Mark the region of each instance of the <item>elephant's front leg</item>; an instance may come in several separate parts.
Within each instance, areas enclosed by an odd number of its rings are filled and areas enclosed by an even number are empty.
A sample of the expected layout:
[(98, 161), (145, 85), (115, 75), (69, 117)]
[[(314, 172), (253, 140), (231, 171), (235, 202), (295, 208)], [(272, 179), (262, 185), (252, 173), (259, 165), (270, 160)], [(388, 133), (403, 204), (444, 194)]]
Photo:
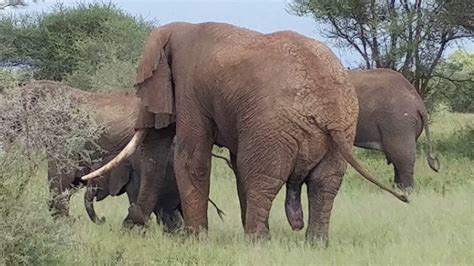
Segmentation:
[(342, 183), (342, 178), (348, 165), (335, 149), (329, 151), (323, 159), (313, 171), (306, 181), (308, 190), (309, 212), (309, 217), (308, 228), (306, 232), (306, 240), (312, 244), (321, 244), (326, 247), (328, 243), (328, 235), (330, 218), (334, 200)]
[(204, 123), (194, 120), (187, 123), (182, 119), (177, 129), (177, 136), (175, 152), (175, 173), (180, 195), (185, 224), (185, 231), (190, 234), (196, 235), (203, 231), (207, 233), (208, 225), (208, 219), (207, 214), (210, 183), (211, 154), (213, 143), (212, 134), (209, 127)]
[(168, 162), (168, 158), (175, 133), (174, 127), (170, 127), (163, 129), (150, 129), (140, 148), (140, 162), (141, 176), (140, 187), (136, 204), (132, 204), (129, 209), (129, 214), (125, 220), (125, 224), (130, 223), (141, 225), (145, 224), (154, 208), (159, 195), (160, 187), (164, 186), (166, 169)]

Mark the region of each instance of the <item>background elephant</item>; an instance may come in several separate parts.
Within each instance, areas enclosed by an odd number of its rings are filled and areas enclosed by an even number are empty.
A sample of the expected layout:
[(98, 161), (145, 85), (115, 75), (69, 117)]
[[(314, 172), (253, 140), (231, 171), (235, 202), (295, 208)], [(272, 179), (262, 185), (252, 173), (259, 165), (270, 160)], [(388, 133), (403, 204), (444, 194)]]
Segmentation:
[(359, 115), (354, 146), (382, 151), (386, 156), (388, 163), (393, 163), (395, 173), (394, 182), (400, 189), (412, 188), (414, 184), (414, 169), (416, 157), (416, 142), (424, 127), (427, 140), (428, 148), (427, 158), (430, 167), (435, 171), (439, 170), (440, 164), (433, 150), (428, 123), (428, 113), (423, 101), (410, 82), (399, 73), (389, 69), (376, 69), (372, 70), (354, 70), (348, 71), (349, 79), (355, 87), (359, 102)]
[[(84, 195), (84, 200), (85, 208), (91, 220), (96, 223), (100, 224), (104, 222), (105, 218), (99, 218), (96, 214), (93, 203), (94, 199), (99, 202), (109, 196), (117, 196), (126, 193), (132, 210), (124, 222), (126, 226), (132, 226), (134, 221), (146, 220), (144, 217), (133, 217), (140, 214), (133, 211), (134, 205), (136, 204), (140, 185), (140, 162), (139, 153), (135, 152), (128, 160), (112, 171), (108, 174), (87, 182), (87, 189)], [(183, 222), (181, 205), (174, 171), (174, 142), (169, 153), (164, 183), (158, 189), (158, 197), (153, 212), (157, 218), (157, 222), (163, 225), (166, 232), (173, 232), (182, 227)], [(210, 199), (208, 200), (215, 208), (220, 218), (223, 219), (224, 212)], [(212, 154), (215, 157), (225, 160), (229, 163), (226, 158), (218, 155)], [(104, 159), (106, 162), (116, 155), (111, 155)], [(102, 163), (96, 165), (95, 169), (102, 165)]]
[[(108, 154), (115, 154), (122, 149), (134, 134), (134, 127), (135, 117), (138, 113), (138, 99), (133, 92), (92, 93), (76, 89), (57, 82), (49, 81), (35, 81), (23, 88), (31, 93), (45, 92), (45, 90), (54, 90), (58, 93), (69, 93), (76, 101), (80, 108), (92, 111), (95, 119), (105, 127), (104, 132), (96, 142), (100, 147), (101, 151), (94, 154), (91, 160), (102, 161), (102, 158)], [(85, 184), (80, 178), (80, 176), (92, 170), (92, 163), (85, 160), (79, 162), (79, 166), (77, 170), (65, 169), (58, 166), (59, 162), (48, 154), (48, 180), (51, 197), (49, 205), (53, 216), (69, 216), (69, 202), (73, 191)]]
[[(356, 135), (354, 145), (362, 148), (378, 150), (384, 152), (389, 163), (393, 163), (395, 174), (394, 182), (400, 189), (411, 189), (414, 184), (414, 168), (416, 156), (416, 142), (424, 127), (428, 145), (428, 164), (435, 171), (439, 171), (439, 162), (433, 151), (428, 123), (428, 113), (423, 101), (409, 81), (399, 73), (389, 69), (374, 69), (372, 70), (354, 70), (348, 71), (349, 79), (355, 87), (359, 103), (359, 112)], [(287, 193), (285, 203), (286, 214), (289, 222), (294, 230), (299, 230), (304, 226), (301, 202), (301, 186), (287, 186)]]
[[(62, 157), (57, 157), (52, 154), (47, 153), (48, 171), (48, 180), (51, 197), (49, 204), (53, 216), (67, 216), (69, 212), (69, 200), (73, 192), (86, 183), (79, 177), (103, 164), (120, 151), (132, 137), (134, 133), (134, 125), (138, 110), (137, 105), (139, 101), (134, 92), (93, 93), (75, 89), (58, 82), (44, 81), (34, 81), (20, 88), (22, 95), (29, 96), (21, 98), (38, 105), (39, 97), (58, 97), (64, 95), (73, 98), (72, 104), (77, 108), (91, 111), (92, 119), (105, 128), (95, 143), (99, 145), (99, 149), (90, 149), (96, 151), (91, 156), (90, 160), (82, 159), (77, 160), (77, 166), (73, 169), (65, 167), (61, 160), (67, 160)], [(98, 193), (98, 199), (103, 195), (123, 193), (124, 188), (129, 190), (131, 198), (136, 197), (132, 191), (133, 186), (128, 187), (129, 181), (128, 176), (135, 176), (140, 173), (141, 160), (149, 160), (137, 152), (124, 166), (110, 174), (118, 179), (110, 186), (104, 186), (109, 189), (107, 193)], [(160, 192), (165, 192), (159, 196), (162, 201), (159, 206), (161, 209), (168, 210), (167, 202), (175, 207), (175, 200), (179, 198), (176, 189), (174, 174), (164, 176)], [(7, 124), (16, 127), (10, 132), (21, 132), (25, 126), (19, 117), (1, 117), (1, 119), (10, 119)], [(76, 121), (53, 120), (54, 106), (46, 106), (41, 108), (52, 108), (44, 111), (48, 115), (47, 119), (51, 119), (57, 123), (63, 123), (56, 127), (68, 126)], [(168, 154), (159, 154), (154, 158), (168, 162), (169, 158)], [(53, 105), (61, 100), (57, 98), (48, 103)], [(92, 144), (87, 142), (83, 149), (89, 149)], [(48, 152), (58, 153), (53, 149), (47, 149)], [(52, 136), (39, 136), (36, 138), (49, 138)]]
[[(264, 34), (221, 23), (172, 23), (155, 29), (149, 34), (139, 66), (136, 80), (141, 111), (136, 126), (138, 130), (128, 145), (117, 157), (100, 169), (82, 178), (89, 179), (108, 172), (130, 156), (138, 146), (150, 156), (170, 149), (173, 137), (177, 136), (175, 156), (175, 170), (187, 232), (195, 234), (208, 229), (207, 217), (211, 152), (214, 143), (228, 148), (235, 159), (238, 188), (244, 231), (251, 238), (269, 237), (268, 218), (273, 199), (284, 184), (305, 182), (308, 186), (310, 211), (307, 240), (311, 242), (327, 241), (330, 212), (348, 162), (367, 179), (404, 201), (405, 197), (384, 186), (363, 169), (351, 153), (357, 122), (358, 105), (355, 91), (337, 57), (323, 44), (292, 32), (279, 32), (272, 34)], [(137, 204), (144, 217), (148, 217), (154, 208), (157, 183), (165, 172), (166, 167), (161, 161), (151, 160), (148, 168), (143, 173)]]
[[(91, 220), (99, 224), (104, 222), (104, 218), (98, 218), (95, 212), (93, 203), (94, 199), (99, 202), (109, 196), (117, 196), (126, 193), (131, 206), (136, 203), (140, 185), (140, 160), (137, 152), (130, 157), (128, 161), (122, 164), (111, 172), (111, 173), (100, 178), (89, 181), (87, 185), (87, 189), (84, 195), (84, 202), (86, 210)], [(159, 197), (152, 212), (156, 215), (157, 222), (163, 225), (165, 231), (172, 232), (182, 227), (183, 222), (179, 196), (173, 168), (174, 153), (172, 148), (168, 161), (165, 178), (165, 182), (163, 182), (163, 186), (158, 189)], [(131, 225), (131, 222), (137, 218), (129, 217), (123, 222), (127, 225)]]
[[(37, 151), (46, 152), (48, 167), (48, 180), (51, 196), (49, 204), (53, 216), (67, 216), (69, 212), (69, 199), (73, 191), (85, 183), (80, 180), (80, 176), (90, 171), (93, 163), (102, 161), (102, 157), (108, 154), (115, 154), (122, 149), (134, 134), (134, 128), (135, 118), (138, 113), (138, 99), (134, 92), (94, 93), (75, 89), (59, 82), (40, 80), (3, 92), (1, 96), (4, 104), (0, 117), (2, 125), (2, 136), (5, 135), (9, 142), (19, 142), (30, 151)], [(69, 142), (73, 144), (67, 146)]]

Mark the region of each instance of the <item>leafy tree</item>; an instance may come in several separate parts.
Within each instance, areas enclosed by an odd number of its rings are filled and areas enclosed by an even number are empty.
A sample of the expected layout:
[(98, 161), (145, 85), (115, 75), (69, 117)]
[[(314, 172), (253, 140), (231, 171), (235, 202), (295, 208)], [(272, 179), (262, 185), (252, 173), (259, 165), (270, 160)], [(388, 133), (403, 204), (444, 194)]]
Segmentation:
[[(118, 75), (134, 73), (134, 69), (130, 70), (121, 68), (119, 66), (135, 66), (140, 56), (143, 43), (154, 23), (146, 21), (139, 17), (130, 16), (112, 4), (104, 4), (96, 3), (90, 4), (80, 3), (73, 7), (66, 7), (58, 3), (49, 13), (16, 16), (6, 15), (0, 16), (0, 62), (4, 64), (24, 66), (32, 66), (35, 79), (64, 80), (76, 87), (84, 89), (95, 89), (93, 80), (94, 74), (108, 62), (113, 62), (117, 64), (113, 69), (119, 71)], [(134, 76), (127, 78), (128, 84), (117, 84), (125, 88), (131, 87)]]
[(457, 51), (448, 58), (447, 62), (442, 62), (434, 73), (434, 77), (430, 85), (433, 88), (430, 95), (428, 95), (431, 100), (430, 102), (444, 102), (449, 106), (451, 110), (458, 112), (474, 112), (474, 54), (471, 54), (465, 51)]
[(428, 85), (438, 64), (442, 60), (444, 51), (452, 44), (463, 39), (474, 40), (474, 1), (470, 0), (331, 0), (294, 0), (290, 5), (290, 11), (299, 16), (311, 16), (315, 21), (324, 25), (322, 32), (326, 37), (336, 40), (341, 46), (353, 49), (363, 58), (361, 68), (391, 68), (404, 74), (414, 85), (423, 98), (428, 92)]

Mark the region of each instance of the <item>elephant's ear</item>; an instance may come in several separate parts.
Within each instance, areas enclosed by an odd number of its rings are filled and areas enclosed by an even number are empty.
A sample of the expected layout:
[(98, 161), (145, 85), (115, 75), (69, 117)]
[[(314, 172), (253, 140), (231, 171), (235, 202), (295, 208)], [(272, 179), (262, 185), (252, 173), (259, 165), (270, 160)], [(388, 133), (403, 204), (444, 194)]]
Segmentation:
[(137, 94), (140, 99), (140, 112), (139, 117), (136, 123), (136, 129), (154, 127), (158, 129), (166, 127), (175, 122), (174, 96), (174, 92), (172, 80), (172, 75), (166, 51), (167, 44), (170, 36), (165, 34), (159, 29), (155, 29), (150, 34), (145, 44), (144, 51), (140, 62), (138, 68), (136, 80)]
[(109, 192), (111, 196), (115, 196), (119, 195), (125, 191), (123, 188), (127, 185), (130, 180), (132, 172), (132, 170), (131, 165), (127, 162), (115, 169), (110, 173), (109, 184), (108, 183)]

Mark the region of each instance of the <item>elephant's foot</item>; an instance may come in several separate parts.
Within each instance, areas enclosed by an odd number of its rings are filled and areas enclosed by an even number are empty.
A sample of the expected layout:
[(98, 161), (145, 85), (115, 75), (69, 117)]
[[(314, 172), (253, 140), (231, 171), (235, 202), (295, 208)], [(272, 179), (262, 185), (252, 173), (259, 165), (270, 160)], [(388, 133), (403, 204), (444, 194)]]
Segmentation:
[(258, 226), (258, 227), (254, 229), (246, 229), (246, 236), (247, 240), (253, 243), (255, 243), (267, 241), (271, 240), (271, 237), (268, 226), (266, 225)]
[(306, 236), (306, 242), (310, 244), (311, 246), (321, 248), (327, 248), (329, 244), (328, 236), (328, 232), (317, 232), (307, 231)]
[(141, 210), (137, 205), (132, 203), (128, 210), (129, 210), (128, 216), (124, 219), (123, 223), (123, 227), (129, 229), (134, 228), (132, 227), (137, 226), (142, 227), (146, 225), (147, 220), (143, 214)]
[(269, 215), (272, 204), (278, 192), (285, 183), (284, 181), (267, 175), (260, 174), (250, 178), (247, 180), (252, 180), (254, 184), (248, 182), (249, 189), (246, 194), (247, 195), (245, 231), (246, 236), (251, 240), (266, 240), (270, 239), (269, 222)]
[(179, 210), (165, 211), (161, 209), (159, 211), (155, 211), (155, 216), (156, 214), (158, 223), (162, 225), (165, 233), (174, 233), (178, 231), (183, 227), (184, 223), (182, 216)]

